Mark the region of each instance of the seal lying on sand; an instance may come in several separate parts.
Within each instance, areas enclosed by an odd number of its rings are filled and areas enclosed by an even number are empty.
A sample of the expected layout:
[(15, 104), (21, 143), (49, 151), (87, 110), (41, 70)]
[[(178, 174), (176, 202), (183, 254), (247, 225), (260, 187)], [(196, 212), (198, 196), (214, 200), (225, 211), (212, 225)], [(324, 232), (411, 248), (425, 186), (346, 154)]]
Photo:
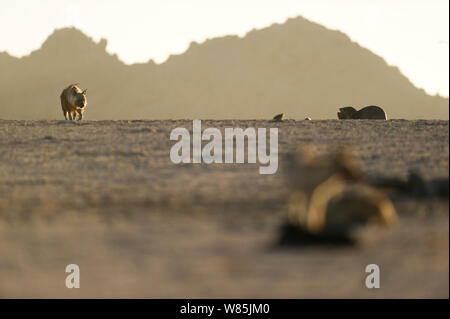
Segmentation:
[(367, 106), (358, 111), (354, 108), (350, 106), (340, 108), (338, 114), (337, 112), (338, 119), (371, 119), (386, 120), (387, 118), (385, 111), (381, 108), (377, 106), (371, 105), (372, 106)]
[(275, 115), (272, 120), (273, 121), (283, 121), (284, 117), (284, 113), (280, 113), (280, 114)]

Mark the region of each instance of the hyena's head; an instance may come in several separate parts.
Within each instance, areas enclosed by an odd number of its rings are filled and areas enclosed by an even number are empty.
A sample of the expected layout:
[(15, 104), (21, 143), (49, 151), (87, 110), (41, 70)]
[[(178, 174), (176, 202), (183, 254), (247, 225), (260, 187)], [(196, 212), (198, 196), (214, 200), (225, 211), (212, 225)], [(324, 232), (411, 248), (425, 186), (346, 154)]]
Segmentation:
[(337, 112), (338, 119), (352, 119), (355, 113), (357, 113), (357, 110), (354, 108), (350, 106), (348, 106), (346, 107), (340, 108), (338, 114)]
[(86, 98), (87, 89), (83, 90), (83, 91), (76, 85), (72, 85), (71, 98), (73, 102), (74, 105), (80, 108), (83, 108), (87, 106), (87, 96)]

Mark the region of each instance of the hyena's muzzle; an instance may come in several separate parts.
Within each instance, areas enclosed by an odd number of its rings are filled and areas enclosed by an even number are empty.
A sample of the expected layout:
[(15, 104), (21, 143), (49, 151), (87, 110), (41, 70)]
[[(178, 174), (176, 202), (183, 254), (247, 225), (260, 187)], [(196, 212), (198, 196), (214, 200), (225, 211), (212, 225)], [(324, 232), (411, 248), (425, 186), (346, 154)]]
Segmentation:
[(85, 108), (87, 104), (87, 100), (84, 92), (80, 93), (78, 93), (76, 97), (76, 104), (77, 108), (83, 109)]
[(87, 105), (86, 90), (80, 93), (76, 93), (75, 98), (75, 107), (76, 107), (72, 115), (73, 120), (76, 120), (78, 114), (78, 120), (82, 120), (84, 111)]

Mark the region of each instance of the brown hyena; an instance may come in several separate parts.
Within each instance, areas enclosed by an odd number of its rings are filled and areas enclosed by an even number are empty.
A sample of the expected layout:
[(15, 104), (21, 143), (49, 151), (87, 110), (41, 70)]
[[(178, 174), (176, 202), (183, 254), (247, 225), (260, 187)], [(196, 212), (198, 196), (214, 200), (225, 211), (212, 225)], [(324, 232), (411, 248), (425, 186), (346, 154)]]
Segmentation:
[(350, 106), (344, 107), (339, 109), (338, 115), (338, 119), (373, 119), (386, 120), (387, 118), (386, 114), (384, 110), (378, 106), (370, 105), (372, 106), (367, 106), (363, 108), (358, 111), (354, 108)]
[(84, 111), (87, 105), (87, 100), (86, 96), (87, 88), (83, 92), (77, 85), (80, 83), (76, 83), (70, 85), (62, 91), (60, 96), (62, 109), (65, 119), (76, 120), (77, 115), (78, 113), (78, 120), (82, 120)]

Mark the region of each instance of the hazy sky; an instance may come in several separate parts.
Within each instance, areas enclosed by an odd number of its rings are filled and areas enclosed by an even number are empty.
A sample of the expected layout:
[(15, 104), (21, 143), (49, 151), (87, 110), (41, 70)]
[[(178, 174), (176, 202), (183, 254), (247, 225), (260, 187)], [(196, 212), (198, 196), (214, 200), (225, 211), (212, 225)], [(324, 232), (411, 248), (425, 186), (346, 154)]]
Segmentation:
[(75, 26), (98, 41), (101, 37), (108, 38), (108, 52), (117, 54), (125, 63), (144, 62), (152, 59), (159, 63), (164, 61), (170, 55), (184, 52), (191, 41), (203, 42), (205, 39), (230, 34), (245, 35), (250, 29), (266, 27), (275, 22), (282, 23), (289, 17), (302, 16), (327, 27), (345, 32), (350, 38), (384, 58), (389, 64), (398, 66), (405, 75), (416, 85), (433, 94), (438, 93), (445, 96), (449, 95), (449, 0), (219, 0), (44, 0), (0, 0), (0, 51), (6, 51), (15, 56), (23, 56), (40, 47), (42, 43), (54, 29), (66, 26)]

